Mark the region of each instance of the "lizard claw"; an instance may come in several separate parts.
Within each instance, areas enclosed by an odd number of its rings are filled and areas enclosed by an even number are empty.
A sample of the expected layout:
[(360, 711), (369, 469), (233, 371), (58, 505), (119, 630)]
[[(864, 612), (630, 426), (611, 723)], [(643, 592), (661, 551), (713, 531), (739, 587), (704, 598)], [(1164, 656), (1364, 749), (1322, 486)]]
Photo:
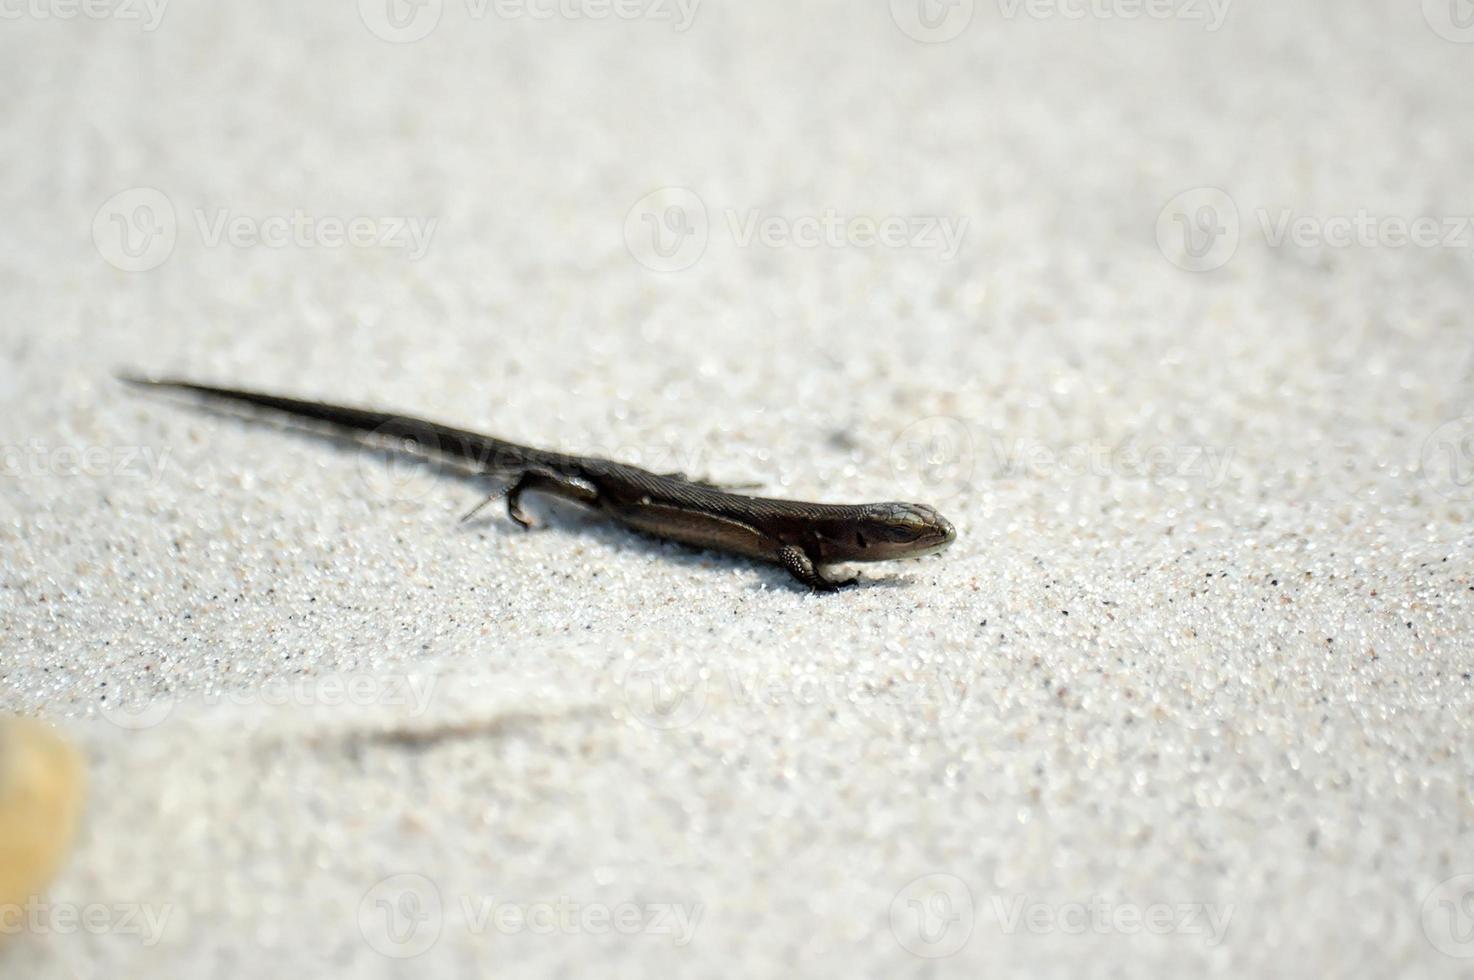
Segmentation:
[(510, 519), (525, 530), (530, 530), (535, 526), (535, 522), (528, 517), (520, 505), (520, 492), (508, 497), (507, 513)]

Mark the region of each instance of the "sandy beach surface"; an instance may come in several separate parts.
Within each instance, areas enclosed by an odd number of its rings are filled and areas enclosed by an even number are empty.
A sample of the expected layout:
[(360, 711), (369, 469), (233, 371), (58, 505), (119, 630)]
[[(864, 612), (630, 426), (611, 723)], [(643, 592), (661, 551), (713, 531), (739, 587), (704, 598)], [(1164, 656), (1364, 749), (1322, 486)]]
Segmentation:
[[(51, 721), (87, 758), (88, 797), (76, 846), (52, 885), (3, 918), (0, 975), (19, 978), (306, 977), (1474, 976), (1474, 196), (1474, 34), (1458, 2), (730, 0), (125, 3), (97, 7), (28, 0), (0, 22), (0, 215), (0, 710)], [(496, 511), (457, 523), (488, 487), (440, 468), (134, 393), (112, 379), (124, 368), (412, 412), (517, 439), (810, 500), (924, 500), (958, 526), (945, 556), (857, 567), (863, 585), (831, 597), (795, 590), (781, 569), (651, 541), (565, 506), (532, 501), (540, 528), (523, 533)]]

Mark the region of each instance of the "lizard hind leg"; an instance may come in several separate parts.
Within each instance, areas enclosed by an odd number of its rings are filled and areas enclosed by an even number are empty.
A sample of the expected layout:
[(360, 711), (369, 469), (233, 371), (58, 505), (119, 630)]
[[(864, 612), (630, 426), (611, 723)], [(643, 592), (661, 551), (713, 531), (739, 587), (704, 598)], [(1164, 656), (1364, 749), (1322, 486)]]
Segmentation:
[(494, 490), (460, 518), (460, 523), (466, 523), (470, 521), (488, 505), (508, 495), (515, 485), (515, 481)]
[(522, 494), (528, 491), (541, 492), (587, 506), (597, 505), (599, 496), (597, 488), (591, 483), (578, 477), (571, 477), (551, 470), (529, 469), (522, 472), (506, 491), (508, 517), (524, 529), (533, 528), (533, 522), (522, 509), (521, 502)]
[(814, 590), (825, 592), (834, 592), (842, 588), (856, 584), (857, 579), (853, 578), (839, 581), (828, 579), (814, 563), (807, 553), (797, 546), (787, 544), (778, 553), (778, 559), (795, 579)]

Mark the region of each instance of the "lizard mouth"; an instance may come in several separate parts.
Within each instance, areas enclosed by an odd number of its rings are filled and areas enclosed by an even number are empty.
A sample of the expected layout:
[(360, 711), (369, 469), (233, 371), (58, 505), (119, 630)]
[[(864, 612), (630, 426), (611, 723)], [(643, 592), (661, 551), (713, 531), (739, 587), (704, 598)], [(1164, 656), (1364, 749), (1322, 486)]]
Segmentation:
[(952, 542), (953, 538), (950, 536), (943, 540), (911, 553), (908, 557), (920, 558), (938, 554), (946, 550)]

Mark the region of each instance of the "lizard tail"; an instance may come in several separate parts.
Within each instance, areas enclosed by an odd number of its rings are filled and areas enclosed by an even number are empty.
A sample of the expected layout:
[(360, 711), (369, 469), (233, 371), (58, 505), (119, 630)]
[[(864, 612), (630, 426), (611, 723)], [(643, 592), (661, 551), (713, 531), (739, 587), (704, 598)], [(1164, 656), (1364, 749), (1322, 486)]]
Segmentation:
[(118, 380), (131, 386), (153, 390), (172, 391), (199, 396), (207, 401), (268, 410), (294, 419), (320, 422), (341, 431), (372, 435), (414, 444), (421, 452), (447, 455), (470, 461), (486, 469), (521, 468), (543, 454), (528, 447), (410, 416), (292, 398), (268, 393), (208, 385), (175, 378), (151, 378), (128, 373), (118, 373)]

